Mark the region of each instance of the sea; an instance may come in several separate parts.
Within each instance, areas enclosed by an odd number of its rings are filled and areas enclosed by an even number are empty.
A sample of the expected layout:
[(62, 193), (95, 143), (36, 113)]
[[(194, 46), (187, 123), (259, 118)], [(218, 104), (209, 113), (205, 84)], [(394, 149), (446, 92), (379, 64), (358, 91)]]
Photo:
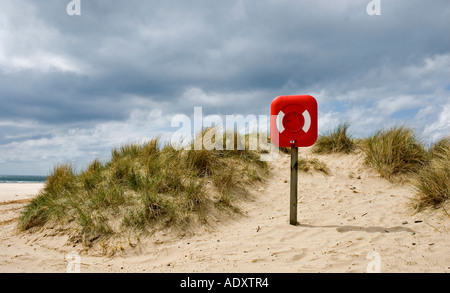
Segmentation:
[(0, 175), (0, 183), (43, 183), (45, 182), (47, 177), (46, 176), (42, 176), (22, 175)]

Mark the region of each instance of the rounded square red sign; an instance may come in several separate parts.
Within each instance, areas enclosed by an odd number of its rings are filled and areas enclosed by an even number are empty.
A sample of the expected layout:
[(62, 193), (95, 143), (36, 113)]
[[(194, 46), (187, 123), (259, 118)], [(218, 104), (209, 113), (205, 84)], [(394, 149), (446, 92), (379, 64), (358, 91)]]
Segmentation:
[(280, 96), (274, 99), (271, 105), (271, 142), (280, 147), (306, 147), (311, 146), (316, 142), (318, 135), (318, 107), (316, 99), (309, 95), (300, 95), (296, 96)]

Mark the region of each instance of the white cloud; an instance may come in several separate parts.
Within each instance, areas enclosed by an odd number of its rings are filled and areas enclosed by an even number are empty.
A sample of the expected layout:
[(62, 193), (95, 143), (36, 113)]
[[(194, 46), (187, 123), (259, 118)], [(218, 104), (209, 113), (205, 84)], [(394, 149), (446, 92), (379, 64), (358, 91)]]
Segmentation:
[(209, 96), (201, 89), (196, 87), (191, 87), (193, 88), (189, 88), (184, 92), (182, 96), (182, 100), (189, 103), (193, 103), (193, 104), (198, 106), (207, 104), (208, 105), (219, 103), (220, 103), (220, 99), (217, 99), (217, 97), (213, 97)]
[(432, 141), (436, 141), (445, 136), (450, 136), (450, 96), (448, 102), (448, 103), (441, 108), (443, 110), (437, 115), (437, 119), (429, 125), (425, 126), (425, 127), (422, 133), (423, 137), (428, 137)]
[[(352, 131), (361, 136), (367, 136), (379, 129), (388, 128), (392, 126), (405, 123), (413, 128), (428, 142), (450, 134), (449, 123), (449, 108), (450, 100), (448, 92), (448, 76), (450, 76), (450, 53), (426, 57), (413, 63), (402, 66), (395, 64), (385, 64), (378, 68), (371, 69), (354, 80), (349, 80), (348, 84), (342, 83), (330, 86), (313, 93), (319, 101), (319, 109), (323, 109), (320, 114), (324, 116), (321, 125), (327, 129), (331, 129), (336, 126), (339, 121), (349, 121), (352, 126)], [(403, 119), (395, 118), (404, 116), (408, 118)], [(402, 116), (395, 115), (402, 112)]]
[[(192, 112), (194, 107), (200, 107), (211, 108), (212, 106), (217, 107), (226, 107), (222, 113), (216, 113), (221, 115), (234, 114), (232, 113), (227, 113), (225, 109), (231, 109), (235, 105), (242, 105), (246, 101), (253, 101), (269, 97), (266, 92), (253, 90), (252, 91), (232, 92), (226, 92), (206, 91), (198, 87), (190, 87), (184, 91), (178, 102), (192, 105)], [(243, 109), (241, 106), (240, 111), (256, 115), (261, 113), (257, 112), (261, 109), (251, 106), (255, 106), (250, 103), (250, 108)]]
[(410, 66), (404, 67), (403, 71), (406, 75), (416, 79), (426, 78), (430, 76), (438, 77), (441, 76), (439, 80), (446, 79), (448, 82), (448, 77), (450, 73), (450, 54), (442, 54), (429, 57), (425, 58), (421, 63)]
[(85, 161), (100, 154), (108, 154), (111, 148), (129, 141), (138, 141), (169, 130), (170, 120), (166, 113), (192, 114), (194, 106), (204, 106), (204, 115), (251, 114), (268, 114), (272, 99), (279, 95), (292, 94), (312, 94), (319, 102), (320, 131), (331, 129), (344, 120), (350, 121), (354, 134), (364, 136), (397, 122), (407, 116), (414, 128), (433, 139), (448, 132), (450, 57), (447, 34), (450, 9), (442, 9), (448, 0), (435, 0), (432, 5), (420, 0), (383, 2), (383, 17), (368, 17), (366, 11), (367, 1), (342, 0), (338, 1), (266, 0), (194, 1), (126, 1), (87, 3), (80, 18), (66, 16), (65, 3), (57, 1), (2, 0), (0, 12), (0, 139), (0, 172), (14, 170), (13, 166), (32, 164), (36, 169), (43, 158), (48, 165), (65, 159)]
[[(15, 141), (7, 144), (0, 145), (0, 162), (2, 166), (0, 173), (6, 171), (5, 166), (12, 164), (44, 162), (49, 171), (54, 164), (65, 162), (75, 162), (78, 166), (83, 167), (89, 162), (98, 157), (102, 159), (107, 159), (112, 148), (128, 143), (141, 143), (149, 140), (159, 135), (164, 140), (168, 140), (172, 132), (167, 127), (170, 117), (164, 116), (160, 110), (147, 111), (139, 110), (134, 110), (126, 121), (120, 122), (108, 122), (100, 123), (90, 128), (70, 128), (65, 131), (58, 129), (53, 129), (53, 136), (47, 137)], [(28, 170), (29, 174), (37, 174), (43, 170)], [(42, 126), (34, 125), (38, 130)]]
[(25, 70), (37, 70), (43, 73), (47, 73), (51, 71), (70, 72), (78, 74), (83, 74), (87, 73), (86, 66), (81, 66), (77, 62), (66, 57), (41, 52), (36, 54), (32, 54), (28, 56), (16, 56), (12, 55), (9, 59), (3, 58), (0, 62), (3, 72), (7, 74), (14, 73)]
[[(78, 74), (86, 74), (92, 69), (87, 64), (68, 55), (62, 52), (58, 52), (61, 44), (65, 39), (57, 29), (48, 25), (40, 19), (36, 8), (33, 4), (29, 3), (14, 1), (6, 1), (6, 3), (2, 3), (2, 8), (0, 12), (0, 69), (4, 74), (9, 74), (29, 70), (36, 70), (45, 73), (51, 71), (72, 72)], [(18, 5), (21, 9), (16, 9)]]
[(423, 105), (422, 99), (416, 96), (406, 95), (400, 95), (396, 96), (390, 96), (386, 98), (381, 98), (376, 104), (377, 110), (383, 114), (383, 116), (388, 117), (393, 114), (400, 111), (407, 110), (413, 108), (419, 107)]

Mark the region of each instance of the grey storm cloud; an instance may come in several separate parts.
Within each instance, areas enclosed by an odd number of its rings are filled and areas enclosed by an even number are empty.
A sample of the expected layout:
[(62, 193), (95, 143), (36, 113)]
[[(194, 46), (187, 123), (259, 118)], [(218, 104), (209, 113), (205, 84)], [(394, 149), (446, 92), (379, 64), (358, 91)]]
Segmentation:
[[(115, 137), (107, 128), (121, 129), (121, 125), (131, 125), (136, 131), (118, 129), (118, 133), (136, 133), (133, 138), (142, 135), (137, 117), (147, 117), (145, 113), (158, 113), (155, 118), (166, 122), (161, 124), (150, 121), (149, 132), (168, 131), (171, 116), (180, 113), (191, 115), (194, 106), (204, 106), (204, 114), (267, 114), (271, 99), (282, 94), (314, 94), (318, 99), (324, 128), (341, 119), (349, 119), (353, 123), (363, 121), (354, 131), (365, 136), (372, 130), (403, 118), (403, 113), (421, 132), (428, 128), (435, 137), (449, 132), (446, 114), (441, 110), (449, 105), (450, 66), (450, 6), (447, 0), (421, 1), (382, 0), (382, 16), (368, 16), (365, 9), (370, 0), (305, 1), (245, 0), (216, 1), (200, 0), (143, 1), (139, 0), (81, 0), (82, 16), (68, 16), (65, 9), (70, 0), (0, 0), (0, 146), (6, 153), (47, 144), (64, 145), (62, 137), (80, 145), (76, 152), (80, 157), (96, 148), (85, 143), (90, 138), (105, 147), (122, 141), (102, 139), (100, 134)], [(2, 159), (12, 165), (11, 159)]]
[[(83, 101), (103, 96), (115, 101), (128, 93), (155, 99), (177, 99), (188, 86), (196, 86), (208, 91), (246, 91), (264, 89), (274, 92), (288, 86), (299, 88), (319, 88), (325, 85), (341, 85), (362, 75), (369, 69), (387, 64), (393, 66), (412, 62), (425, 56), (446, 53), (449, 47), (448, 25), (448, 4), (444, 1), (434, 2), (432, 6), (421, 1), (383, 1), (383, 19), (369, 18), (365, 12), (366, 1), (285, 1), (281, 3), (274, 1), (81, 1), (83, 14), (79, 17), (68, 17), (65, 13), (65, 1), (46, 1), (33, 5), (33, 17), (46, 31), (42, 36), (26, 35), (29, 26), (33, 26), (34, 22), (26, 20), (22, 31), (21, 24), (23, 17), (14, 19), (19, 34), (23, 34), (11, 48), (29, 56), (37, 49), (70, 58), (75, 66), (85, 67), (74, 73), (47, 73), (40, 76), (31, 76), (22, 72), (10, 78), (25, 79), (30, 88), (39, 88), (28, 100), (61, 100), (73, 99), (82, 104), (78, 109), (71, 102), (54, 103), (59, 110), (81, 111), (78, 119), (85, 119)], [(20, 10), (21, 4), (30, 6), (32, 1), (14, 1), (13, 9)], [(14, 101), (25, 102), (15, 97)]]

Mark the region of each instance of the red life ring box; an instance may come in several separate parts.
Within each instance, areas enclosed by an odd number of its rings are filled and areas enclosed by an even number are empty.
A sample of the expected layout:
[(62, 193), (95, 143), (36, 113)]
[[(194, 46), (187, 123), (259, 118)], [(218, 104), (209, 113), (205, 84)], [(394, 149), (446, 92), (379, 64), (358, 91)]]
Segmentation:
[(312, 146), (317, 141), (318, 133), (318, 105), (316, 99), (309, 95), (297, 95), (293, 96), (279, 96), (272, 101), (271, 106), (270, 134), (272, 143), (279, 147), (305, 147)]

